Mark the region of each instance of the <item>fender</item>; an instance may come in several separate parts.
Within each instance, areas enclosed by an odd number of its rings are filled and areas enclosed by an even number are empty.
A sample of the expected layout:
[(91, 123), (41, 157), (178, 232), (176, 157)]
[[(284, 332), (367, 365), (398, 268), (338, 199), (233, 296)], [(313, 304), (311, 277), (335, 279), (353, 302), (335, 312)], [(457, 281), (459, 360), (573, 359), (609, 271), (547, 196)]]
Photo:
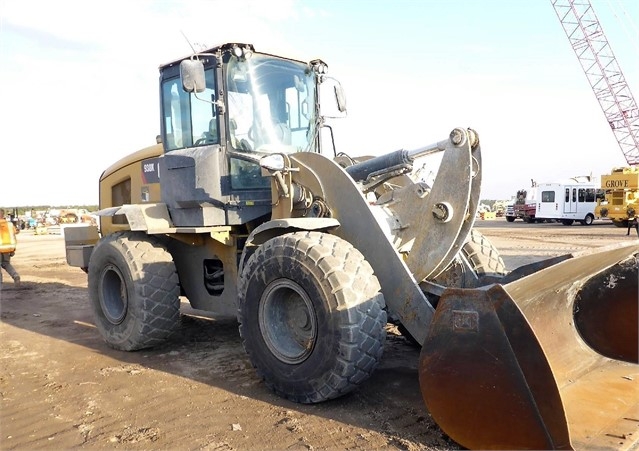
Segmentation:
[(150, 234), (165, 233), (176, 232), (169, 216), (167, 205), (164, 203), (150, 203), (148, 204), (122, 205), (122, 206), (106, 208), (95, 213), (99, 216), (112, 216), (125, 214), (131, 231), (144, 231)]
[(340, 226), (340, 222), (334, 218), (323, 218), (301, 217), (299, 218), (292, 218), (271, 220), (262, 224), (253, 230), (247, 239), (244, 247), (239, 265), (238, 274), (241, 274), (245, 262), (257, 247), (272, 238), (288, 233), (305, 230), (306, 231), (322, 231), (324, 232), (336, 229)]

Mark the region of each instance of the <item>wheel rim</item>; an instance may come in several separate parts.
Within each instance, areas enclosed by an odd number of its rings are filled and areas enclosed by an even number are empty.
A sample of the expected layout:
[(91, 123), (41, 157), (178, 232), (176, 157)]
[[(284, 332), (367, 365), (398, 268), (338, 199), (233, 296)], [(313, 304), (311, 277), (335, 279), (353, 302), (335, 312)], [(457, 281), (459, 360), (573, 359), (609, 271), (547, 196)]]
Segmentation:
[(289, 279), (277, 279), (267, 286), (260, 300), (258, 317), (260, 330), (265, 343), (270, 351), (281, 361), (288, 364), (297, 364), (302, 362), (312, 353), (317, 336), (317, 317), (310, 298), (302, 287)]
[(103, 270), (101, 275), (99, 295), (100, 303), (101, 308), (107, 320), (114, 325), (120, 324), (125, 318), (128, 306), (128, 297), (125, 283), (121, 272), (115, 265), (107, 265)]

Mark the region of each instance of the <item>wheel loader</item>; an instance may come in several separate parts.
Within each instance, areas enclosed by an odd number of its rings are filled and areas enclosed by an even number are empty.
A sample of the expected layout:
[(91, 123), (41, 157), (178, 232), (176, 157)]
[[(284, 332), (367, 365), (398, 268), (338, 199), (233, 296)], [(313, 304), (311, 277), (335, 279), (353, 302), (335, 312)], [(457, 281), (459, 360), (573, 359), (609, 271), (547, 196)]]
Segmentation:
[[(67, 262), (88, 272), (88, 292), (97, 328), (109, 347), (129, 351), (161, 345), (179, 325), (181, 296), (194, 308), (237, 318), (244, 349), (265, 385), (283, 397), (301, 403), (318, 403), (350, 393), (371, 376), (382, 357), (387, 323), (393, 323), (421, 348), (418, 379), (427, 409), (446, 434), (461, 445), (473, 449), (627, 449), (635, 446), (639, 437), (639, 368), (637, 361), (637, 243), (607, 247), (585, 255), (564, 255), (507, 272), (496, 249), (473, 227), (482, 179), (481, 145), (477, 131), (457, 126), (432, 143), (416, 149), (401, 149), (379, 156), (355, 157), (337, 149), (328, 119), (346, 115), (345, 97), (340, 83), (327, 75), (327, 65), (319, 58), (308, 62), (257, 52), (251, 44), (228, 43), (159, 66), (161, 129), (157, 144), (125, 157), (105, 170), (100, 178), (100, 226), (68, 228), (65, 232)], [(437, 161), (434, 180), (417, 177), (419, 164), (428, 159)]]

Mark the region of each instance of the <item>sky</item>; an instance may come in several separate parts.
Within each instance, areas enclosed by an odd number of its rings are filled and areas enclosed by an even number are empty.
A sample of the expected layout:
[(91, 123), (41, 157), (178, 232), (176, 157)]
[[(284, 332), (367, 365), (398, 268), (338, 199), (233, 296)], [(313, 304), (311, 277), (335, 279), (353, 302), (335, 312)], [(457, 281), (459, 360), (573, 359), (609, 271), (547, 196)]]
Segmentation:
[[(252, 43), (257, 50), (308, 61), (319, 57), (328, 64), (330, 74), (342, 83), (348, 102), (348, 117), (333, 121), (337, 150), (353, 156), (378, 155), (402, 148), (412, 149), (444, 139), (454, 127), (471, 127), (480, 134), (483, 160), (482, 199), (510, 199), (518, 189), (530, 186), (530, 181), (549, 182), (580, 175), (599, 176), (627, 164), (549, 0), (108, 0), (0, 0), (0, 136), (1, 206), (97, 204), (99, 175), (115, 161), (141, 148), (154, 144), (160, 125), (158, 90), (158, 65), (190, 54), (190, 44), (201, 49), (229, 42)], [(632, 0), (590, 0), (635, 99), (639, 99), (639, 2)]]

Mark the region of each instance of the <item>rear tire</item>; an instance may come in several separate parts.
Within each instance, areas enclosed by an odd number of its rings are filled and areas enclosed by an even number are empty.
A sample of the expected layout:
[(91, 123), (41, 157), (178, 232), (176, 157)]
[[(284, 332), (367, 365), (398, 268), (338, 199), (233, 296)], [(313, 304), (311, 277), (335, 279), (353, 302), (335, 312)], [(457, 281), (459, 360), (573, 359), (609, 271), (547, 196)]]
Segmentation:
[(574, 222), (574, 220), (570, 219), (562, 219), (561, 222), (564, 226), (571, 226)]
[(128, 232), (110, 234), (99, 241), (91, 256), (88, 272), (88, 288), (96, 326), (107, 344), (114, 349), (129, 351), (151, 347), (162, 343), (177, 327), (179, 319), (179, 294), (178, 277), (174, 263), (170, 254), (158, 240), (142, 233)]
[(279, 395), (296, 402), (313, 403), (335, 398), (351, 391), (370, 376), (380, 361), (386, 334), (385, 327), (387, 319), (384, 300), (379, 283), (371, 267), (360, 252), (347, 242), (335, 236), (317, 232), (298, 232), (274, 238), (261, 245), (247, 261), (241, 274), (238, 287), (240, 334), (249, 358), (266, 385)]
[(507, 223), (508, 222), (514, 222), (516, 218), (513, 216), (506, 216)]

